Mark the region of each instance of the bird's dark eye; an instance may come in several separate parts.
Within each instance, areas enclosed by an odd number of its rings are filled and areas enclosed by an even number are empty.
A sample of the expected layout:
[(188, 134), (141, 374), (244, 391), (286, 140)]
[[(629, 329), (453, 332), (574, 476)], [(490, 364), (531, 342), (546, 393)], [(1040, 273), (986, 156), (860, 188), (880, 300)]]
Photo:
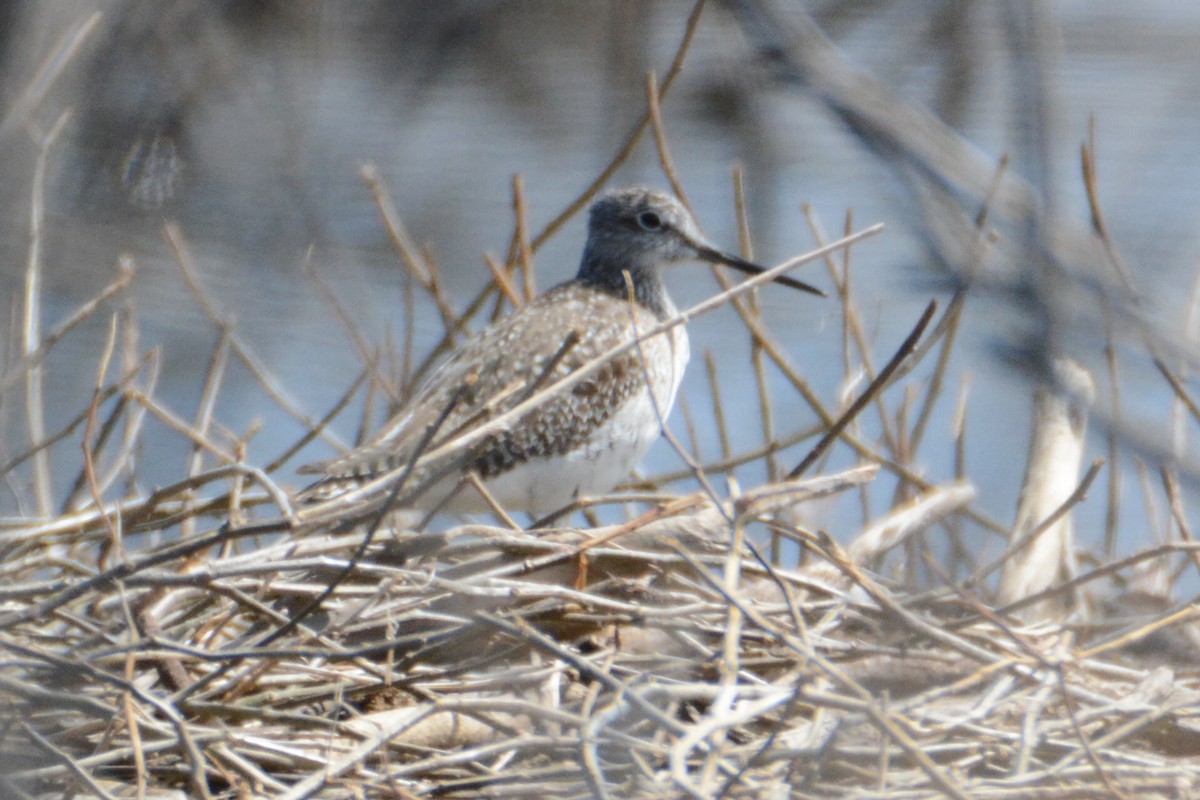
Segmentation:
[(657, 231), (663, 229), (663, 220), (657, 212), (650, 210), (639, 213), (636, 219), (638, 224), (643, 230), (650, 231)]

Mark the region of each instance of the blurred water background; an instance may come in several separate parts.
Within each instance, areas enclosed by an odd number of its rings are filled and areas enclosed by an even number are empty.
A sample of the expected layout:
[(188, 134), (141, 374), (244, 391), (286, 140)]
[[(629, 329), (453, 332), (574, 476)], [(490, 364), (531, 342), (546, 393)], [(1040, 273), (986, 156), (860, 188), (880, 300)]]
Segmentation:
[[(574, 198), (610, 159), (644, 111), (646, 73), (665, 74), (693, 6), (679, 0), (468, 2), (274, 0), (60, 1), (3, 5), (0, 89), (7, 115), (0, 131), (0, 273), (5, 299), (15, 303), (22, 293), (38, 137), (71, 112), (47, 159), (44, 271), (47, 326), (112, 280), (120, 253), (134, 257), (142, 347), (161, 346), (163, 370), (157, 394), (185, 417), (192, 417), (218, 333), (191, 297), (161, 230), (173, 220), (193, 252), (199, 277), (239, 334), (315, 417), (330, 407), (362, 368), (344, 330), (303, 274), (307, 263), (332, 285), (374, 342), (401, 335), (407, 324), (400, 291), (404, 274), (359, 171), (374, 163), (414, 238), (435, 254), (451, 296), (465, 302), (488, 277), (481, 254), (504, 255), (512, 232), (512, 176), (522, 175), (532, 229), (537, 230)], [(1200, 247), (1196, 223), (1200, 212), (1200, 5), (1192, 2), (898, 0), (707, 4), (683, 70), (662, 108), (678, 173), (711, 239), (736, 249), (731, 168), (742, 165), (756, 258), (770, 264), (814, 246), (800, 206), (809, 204), (832, 237), (851, 208), (858, 227), (882, 220), (888, 230), (854, 250), (854, 288), (882, 362), (933, 296), (945, 301), (968, 269), (940, 234), (921, 171), (859, 124), (779, 49), (761, 18), (818, 26), (847, 64), (876, 80), (899, 104), (929, 110), (956, 132), (986, 166), (1010, 156), (1009, 170), (1039, 196), (1043, 226), (1089, 229), (1078, 155), (1094, 117), (1099, 191), (1111, 233), (1144, 297), (1144, 312), (1182, 347)], [(1012, 518), (1027, 440), (1031, 357), (1048, 338), (1096, 372), (1105, 398), (1104, 332), (1096, 323), (1097, 296), (1078, 291), (1040, 297), (1038, 235), (1018, 217), (972, 293), (942, 402), (920, 461), (927, 478), (944, 481), (954, 472), (950, 433), (958, 381), (970, 378), (967, 472), (980, 488), (979, 507), (1005, 523)], [(1123, 458), (1121, 549), (1134, 549), (1162, 532), (1144, 511), (1133, 458), (1171, 455), (1171, 394), (1135, 337), (1121, 340), (1122, 428), (1144, 433)], [(761, 293), (769, 321), (817, 392), (833, 404), (842, 378), (837, 307), (773, 288)], [(47, 368), (50, 431), (86, 407), (107, 328), (106, 313), (60, 344)], [(243, 369), (231, 368), (217, 417), (235, 435), (261, 421), (247, 460), (263, 464), (304, 432), (275, 409)], [(757, 417), (743, 334), (731, 345), (732, 314), (717, 314), (692, 324), (693, 352), (714, 351), (733, 418)], [(583, 219), (578, 216), (536, 254), (541, 287), (573, 275), (582, 245)], [(184, 475), (186, 449), (175, 435), (151, 424), (142, 461), (165, 483)], [(101, 13), (43, 97), (26, 94), (55, 42)], [(679, 306), (697, 302), (718, 289), (706, 272), (684, 267), (667, 279)], [(613, 182), (665, 184), (648, 139)], [(1080, 508), (1082, 542), (1099, 542), (1104, 510), (1102, 490)], [(26, 448), (20, 407), (8, 402), (5, 413), (4, 458)], [(695, 360), (683, 393), (699, 416), (708, 405), (704, 371)], [(434, 309), (420, 306), (412, 323), (420, 348), (441, 332)], [(813, 421), (799, 405), (775, 408), (778, 428), (790, 431)], [(663, 444), (651, 455), (647, 470), (677, 469), (679, 459)], [(20, 511), (21, 476), (11, 475), (0, 509)], [(1104, 418), (1092, 427), (1088, 454), (1104, 454)], [(735, 445), (757, 442), (757, 423), (735, 428)], [(843, 534), (854, 515), (833, 513), (820, 522)], [(335, 426), (344, 441), (353, 438), (355, 413)], [(1097, 281), (1107, 266), (1075, 264)], [(715, 454), (715, 434), (704, 433), (700, 448)], [(828, 287), (821, 268), (799, 274)], [(326, 457), (330, 448), (316, 443), (303, 456)]]

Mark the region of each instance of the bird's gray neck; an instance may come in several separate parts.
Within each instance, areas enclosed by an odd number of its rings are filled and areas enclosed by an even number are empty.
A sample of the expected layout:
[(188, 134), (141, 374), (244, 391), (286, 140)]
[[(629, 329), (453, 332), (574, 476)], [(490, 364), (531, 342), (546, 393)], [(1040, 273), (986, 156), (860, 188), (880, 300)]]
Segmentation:
[(630, 265), (619, 268), (610, 263), (597, 261), (586, 253), (577, 274), (577, 280), (600, 289), (618, 298), (625, 299), (629, 298), (629, 288), (624, 273), (628, 271), (633, 288), (634, 301), (654, 313), (658, 319), (665, 320), (674, 314), (675, 308), (667, 294), (657, 269), (634, 265)]

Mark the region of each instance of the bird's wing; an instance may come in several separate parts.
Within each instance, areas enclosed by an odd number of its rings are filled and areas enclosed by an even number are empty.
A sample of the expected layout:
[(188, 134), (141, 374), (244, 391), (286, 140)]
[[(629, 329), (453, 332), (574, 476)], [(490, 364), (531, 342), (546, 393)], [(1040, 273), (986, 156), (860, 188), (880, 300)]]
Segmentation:
[(436, 423), (451, 401), (456, 404), (439, 427), (440, 432), (452, 431), (486, 401), (482, 390), (490, 387), (480, 387), (467, 395), (454, 399), (473, 373), (494, 371), (494, 365), (480, 361), (480, 355), (488, 352), (490, 343), (504, 326), (510, 315), (470, 339), (446, 358), (427, 378), (412, 398), (365, 444), (338, 457), (305, 465), (297, 471), (307, 474), (319, 474), (339, 478), (368, 475), (397, 468), (405, 463), (430, 426)]
[[(552, 363), (563, 342), (574, 330), (595, 325), (596, 311), (585, 295), (576, 303), (555, 301), (555, 295), (567, 290), (566, 283), (547, 292), (473, 336), (439, 365), (405, 406), (367, 443), (340, 457), (303, 466), (300, 471), (335, 478), (365, 477), (405, 466), (431, 425), (438, 424), (434, 441), (444, 441), (447, 437), (504, 412), (528, 397), (528, 388), (535, 383), (543, 385), (565, 375), (584, 362), (598, 344), (610, 348), (625, 326), (620, 325), (596, 338), (597, 331), (590, 329), (588, 339), (597, 339), (590, 348), (577, 344)], [(530, 327), (545, 334), (531, 335)]]

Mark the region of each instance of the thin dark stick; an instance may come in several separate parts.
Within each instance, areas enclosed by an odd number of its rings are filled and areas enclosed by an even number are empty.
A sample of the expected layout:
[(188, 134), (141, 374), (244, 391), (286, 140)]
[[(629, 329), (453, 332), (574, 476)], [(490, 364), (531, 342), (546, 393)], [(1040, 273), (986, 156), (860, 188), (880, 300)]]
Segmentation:
[(937, 309), (937, 303), (934, 299), (927, 306), (917, 324), (892, 358), (866, 389), (834, 424), (813, 449), (787, 476), (787, 480), (792, 480), (801, 476), (816, 461), (866, 405), (889, 383), (891, 377), (914, 350)]

